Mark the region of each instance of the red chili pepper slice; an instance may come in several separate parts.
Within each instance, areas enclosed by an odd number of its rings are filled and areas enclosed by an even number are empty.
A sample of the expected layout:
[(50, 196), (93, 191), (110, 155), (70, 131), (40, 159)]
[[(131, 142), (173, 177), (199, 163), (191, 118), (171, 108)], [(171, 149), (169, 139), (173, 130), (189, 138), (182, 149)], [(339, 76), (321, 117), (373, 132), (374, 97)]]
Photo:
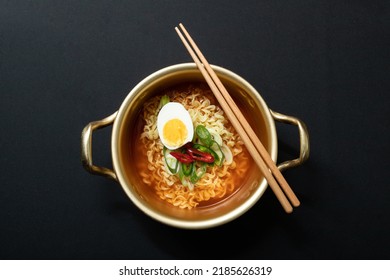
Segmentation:
[(183, 147), (186, 149), (192, 148), (193, 147), (193, 143), (191, 142), (187, 142)]
[(194, 148), (187, 148), (187, 151), (192, 158), (196, 160), (208, 163), (213, 163), (215, 159), (214, 158), (210, 153), (204, 152), (201, 151)]
[(194, 162), (195, 159), (190, 155), (181, 153), (179, 152), (170, 152), (171, 155), (176, 158), (179, 162), (187, 164)]

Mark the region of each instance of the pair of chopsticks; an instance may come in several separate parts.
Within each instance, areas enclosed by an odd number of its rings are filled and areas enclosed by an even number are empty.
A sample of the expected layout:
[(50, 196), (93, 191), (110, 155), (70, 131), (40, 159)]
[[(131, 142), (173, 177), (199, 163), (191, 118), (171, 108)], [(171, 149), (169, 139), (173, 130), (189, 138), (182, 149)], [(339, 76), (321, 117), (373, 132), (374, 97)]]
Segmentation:
[(224, 111), (235, 129), (240, 136), (252, 157), (260, 169), (277, 198), (286, 212), (290, 214), (293, 210), (292, 205), (296, 207), (300, 205), (300, 202), (264, 147), (259, 139), (221, 82), (183, 25), (179, 24), (180, 30), (178, 27), (174, 27), (180, 38), (190, 54), (218, 101)]

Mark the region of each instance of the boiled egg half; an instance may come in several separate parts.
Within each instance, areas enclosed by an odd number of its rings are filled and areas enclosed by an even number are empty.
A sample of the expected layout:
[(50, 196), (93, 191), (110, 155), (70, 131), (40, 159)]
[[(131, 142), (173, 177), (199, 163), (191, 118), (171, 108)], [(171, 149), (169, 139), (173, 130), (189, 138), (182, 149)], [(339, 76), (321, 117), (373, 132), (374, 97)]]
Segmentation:
[(159, 136), (164, 146), (171, 150), (174, 150), (178, 148), (191, 141), (192, 141), (194, 133), (194, 129), (192, 121), (190, 115), (183, 105), (177, 102), (169, 102), (163, 106), (160, 111), (157, 118), (157, 128)]

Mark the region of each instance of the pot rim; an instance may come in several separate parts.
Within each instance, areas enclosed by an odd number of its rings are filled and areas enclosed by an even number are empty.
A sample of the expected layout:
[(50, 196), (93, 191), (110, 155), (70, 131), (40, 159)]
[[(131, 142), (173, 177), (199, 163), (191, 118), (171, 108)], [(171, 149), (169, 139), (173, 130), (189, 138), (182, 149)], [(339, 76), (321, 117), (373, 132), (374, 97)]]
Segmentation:
[[(168, 216), (153, 210), (149, 207), (134, 193), (130, 190), (131, 186), (128, 186), (120, 167), (118, 151), (118, 138), (120, 134), (121, 124), (124, 119), (128, 105), (135, 97), (138, 92), (152, 81), (165, 76), (169, 73), (173, 73), (177, 71), (192, 70), (198, 69), (195, 63), (180, 63), (165, 67), (156, 71), (143, 79), (131, 90), (122, 103), (118, 111), (118, 113), (113, 125), (111, 141), (111, 145), (113, 168), (117, 176), (117, 179), (127, 195), (131, 200), (139, 209), (152, 218), (158, 221), (168, 225), (180, 228), (193, 229), (200, 229), (209, 228), (221, 225), (236, 219), (250, 209), (262, 196), (268, 186), (267, 181), (263, 179), (257, 188), (247, 200), (231, 211), (217, 217), (205, 220), (194, 220), (188, 221)], [(271, 139), (270, 148), (270, 156), (276, 163), (278, 146), (276, 129), (274, 120), (266, 103), (255, 88), (239, 75), (223, 67), (215, 65), (210, 66), (217, 72), (232, 78), (245, 88), (254, 93), (253, 97), (257, 99), (264, 111), (266, 121), (269, 126), (269, 139)]]

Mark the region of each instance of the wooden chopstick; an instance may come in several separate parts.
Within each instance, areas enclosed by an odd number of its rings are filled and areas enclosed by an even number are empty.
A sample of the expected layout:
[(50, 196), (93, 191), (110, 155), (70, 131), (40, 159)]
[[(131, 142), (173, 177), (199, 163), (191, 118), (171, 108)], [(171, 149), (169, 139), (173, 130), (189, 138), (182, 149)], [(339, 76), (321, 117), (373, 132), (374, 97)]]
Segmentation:
[[(249, 152), (265, 177), (276, 196), (287, 213), (291, 213), (293, 209), (285, 194), (290, 199), (292, 204), (296, 207), (300, 205), (300, 203), (298, 199), (279, 170), (245, 118), (211, 67), (183, 25), (179, 25), (186, 37), (186, 39), (178, 28), (175, 28), (180, 38), (198, 67), (229, 119), (246, 146)], [(279, 186), (278, 182), (284, 191), (285, 195)], [(276, 183), (275, 177), (279, 181)]]
[(296, 207), (300, 205), (300, 202), (283, 176), (280, 171), (277, 167), (251, 127), (233, 100), (230, 95), (205, 58), (185, 28), (182, 24), (178, 25), (181, 27), (188, 40), (192, 46), (198, 56), (209, 74), (228, 104), (235, 114), (240, 123), (244, 126), (247, 133), (263, 159), (270, 168), (273, 174), (283, 189), (293, 205)]

